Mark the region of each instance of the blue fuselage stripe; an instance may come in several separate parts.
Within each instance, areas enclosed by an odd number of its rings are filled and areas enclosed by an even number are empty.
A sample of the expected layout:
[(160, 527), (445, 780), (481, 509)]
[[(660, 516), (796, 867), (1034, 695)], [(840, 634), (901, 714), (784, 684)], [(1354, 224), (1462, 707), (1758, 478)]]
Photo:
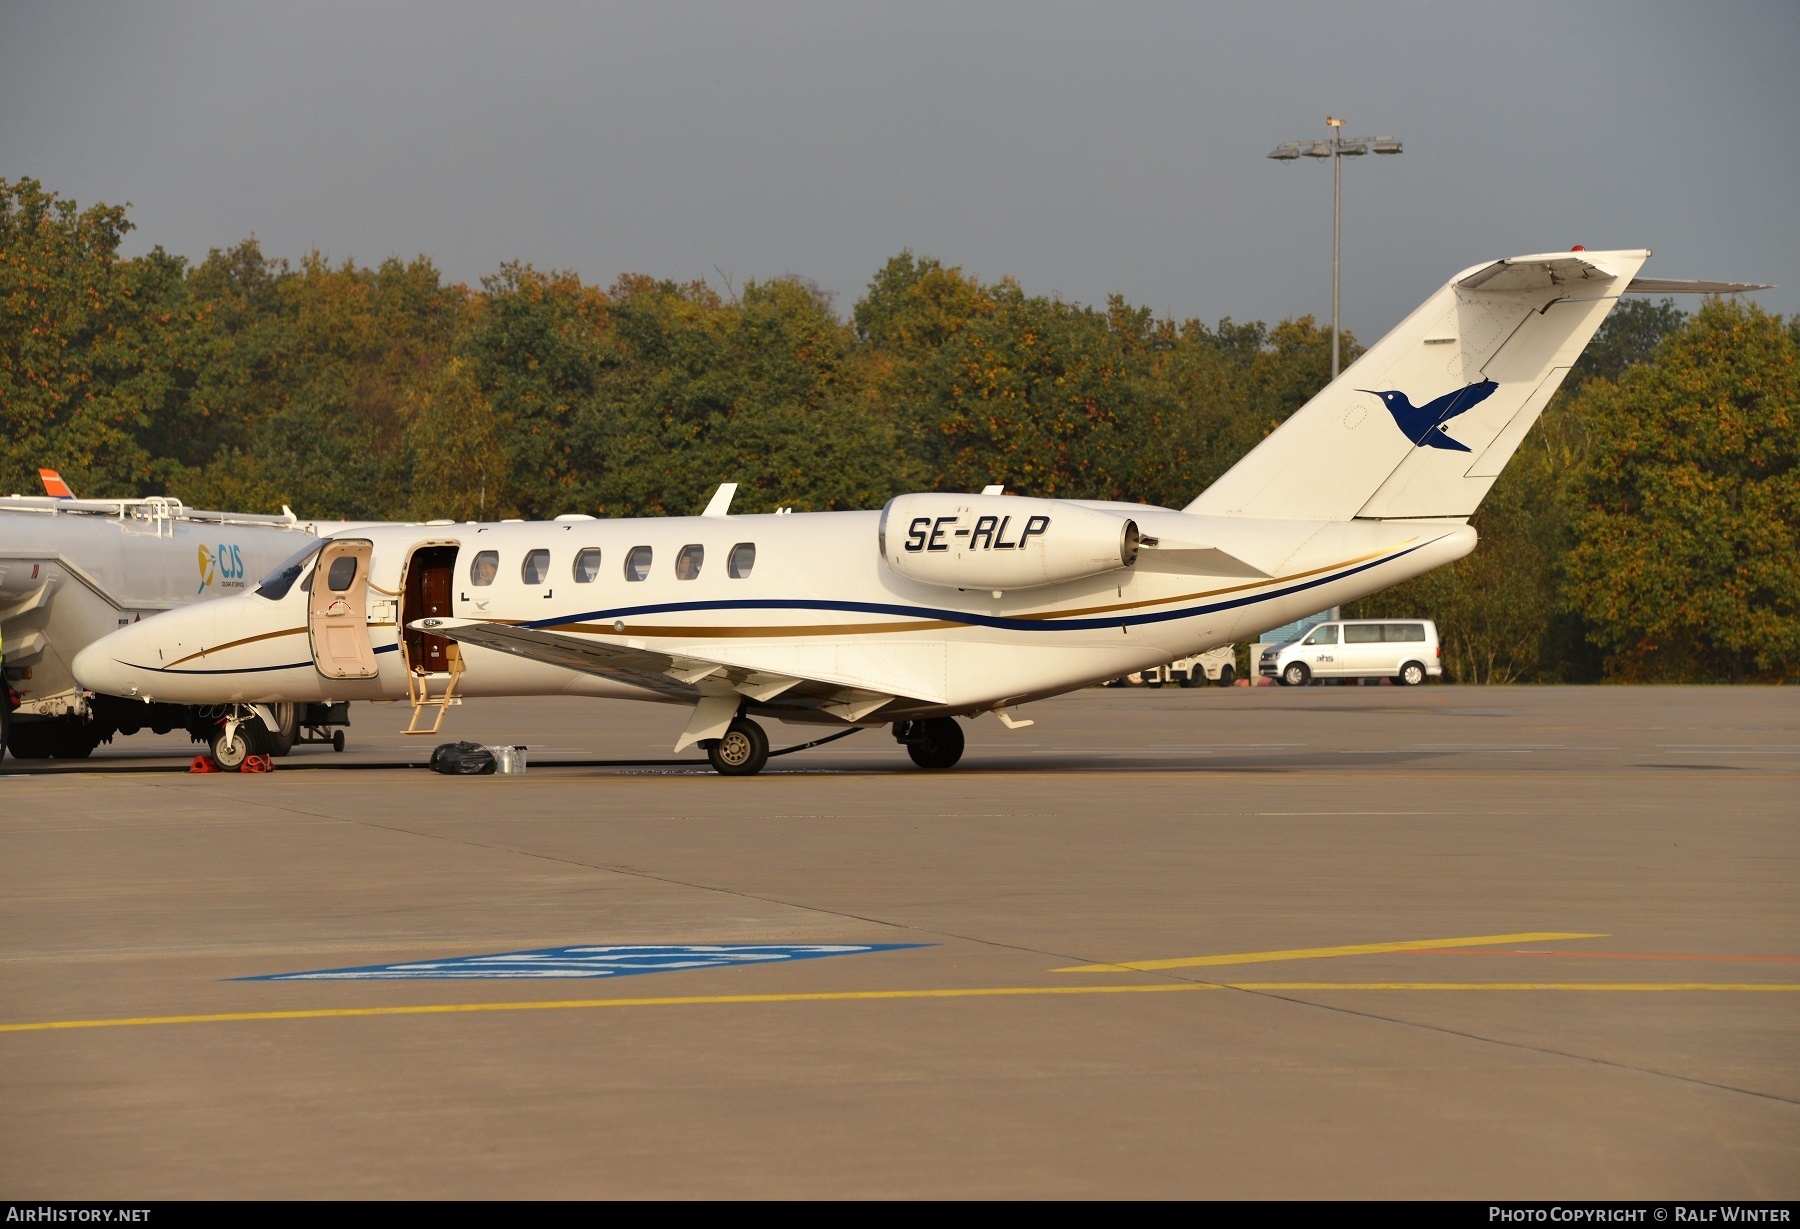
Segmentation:
[(726, 610), (810, 610), (886, 615), (952, 622), (1012, 631), (1049, 632), (1102, 630), (1180, 620), (1270, 601), (1339, 581), (1401, 558), (1426, 544), (1322, 577), (1296, 583), (1284, 588), (1201, 605), (1154, 612), (1071, 619), (1002, 617), (967, 611), (893, 604), (805, 599), (750, 599), (650, 604), (555, 616), (524, 622), (518, 625), (532, 630), (553, 629), (574, 623), (611, 621), (665, 613)]
[[(182, 675), (213, 675), (274, 672), (296, 669), (306, 669), (314, 667), (314, 661), (306, 661), (279, 665), (217, 669), (182, 669), (140, 666), (132, 663), (120, 663), (138, 669), (154, 670), (159, 673)], [(373, 650), (376, 654), (398, 651), (399, 646), (397, 642), (393, 644), (375, 646)]]

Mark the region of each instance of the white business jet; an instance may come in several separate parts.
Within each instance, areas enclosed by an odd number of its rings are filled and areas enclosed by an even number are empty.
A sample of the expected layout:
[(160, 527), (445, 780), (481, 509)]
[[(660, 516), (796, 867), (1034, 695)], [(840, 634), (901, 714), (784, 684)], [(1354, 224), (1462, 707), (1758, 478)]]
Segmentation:
[(214, 748), (227, 763), (253, 752), (262, 707), (279, 702), (409, 699), (415, 733), (436, 733), (448, 706), (467, 696), (573, 695), (657, 701), (689, 710), (675, 750), (699, 744), (720, 774), (755, 774), (770, 752), (758, 718), (840, 727), (888, 726), (922, 768), (951, 768), (964, 750), (960, 719), (988, 713), (1017, 728), (1017, 706), (1235, 641), (1392, 585), (1467, 555), (1477, 543), (1469, 518), (1619, 296), (1628, 290), (1734, 292), (1756, 286), (1633, 280), (1648, 251), (1576, 251), (1487, 262), (1457, 275), (1187, 507), (954, 493), (900, 494), (879, 511), (732, 516), (728, 483), (699, 517), (379, 526), (350, 530), (304, 550), (245, 595), (149, 618), (91, 645), (73, 666), (88, 689), (147, 701), (236, 704), (243, 720), (223, 724)]

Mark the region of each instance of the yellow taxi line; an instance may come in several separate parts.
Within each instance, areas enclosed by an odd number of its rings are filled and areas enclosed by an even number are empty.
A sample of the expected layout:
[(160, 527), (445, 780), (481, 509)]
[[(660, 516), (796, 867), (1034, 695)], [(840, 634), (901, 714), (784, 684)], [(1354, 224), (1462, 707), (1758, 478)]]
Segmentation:
[(1565, 932), (1531, 932), (1524, 933), (1377, 943), (1161, 959), (1116, 963), (1088, 964), (1054, 969), (1057, 973), (1151, 971), (1167, 969), (1313, 959), (1409, 951), (1557, 941), (1607, 936), (1602, 934)]
[(11, 1033), (185, 1024), (638, 1007), (858, 1001), (1177, 993), (1225, 989), (1258, 992), (1388, 992), (1541, 991), (1590, 992), (1800, 992), (1800, 983), (1391, 982), (1277, 982), (1211, 983), (1171, 982), (1127, 985), (1076, 985), (815, 992), (383, 1006), (24, 1022), (0, 1024), (0, 1033)]

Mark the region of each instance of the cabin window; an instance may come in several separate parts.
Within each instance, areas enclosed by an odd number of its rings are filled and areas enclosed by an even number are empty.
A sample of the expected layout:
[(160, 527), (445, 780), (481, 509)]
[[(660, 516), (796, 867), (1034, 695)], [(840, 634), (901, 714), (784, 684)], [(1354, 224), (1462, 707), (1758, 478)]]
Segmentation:
[(591, 583), (597, 580), (602, 562), (602, 552), (600, 548), (585, 548), (576, 555), (573, 566), (573, 578), (576, 583)]
[(521, 565), (521, 578), (525, 584), (534, 585), (543, 583), (547, 578), (550, 565), (550, 552), (546, 549), (534, 549), (527, 553)]
[(328, 572), (327, 585), (332, 592), (344, 592), (350, 588), (355, 579), (357, 570), (357, 559), (351, 556), (341, 556), (332, 562)]
[(498, 572), (498, 554), (495, 550), (480, 551), (471, 562), (469, 575), (470, 583), (474, 586), (487, 586), (492, 584)]
[(675, 571), (677, 580), (689, 580), (696, 579), (700, 573), (704, 558), (704, 546), (697, 544), (690, 544), (683, 547), (676, 558)]
[(739, 543), (733, 547), (728, 558), (727, 568), (729, 577), (736, 579), (748, 578), (755, 564), (756, 554), (756, 547), (754, 543)]
[(1382, 641), (1382, 624), (1349, 624), (1344, 626), (1344, 643), (1349, 644), (1360, 644), (1377, 643)]
[(646, 580), (650, 571), (653, 555), (652, 547), (646, 545), (641, 545), (632, 548), (627, 556), (624, 567), (625, 580), (634, 582)]
[(1302, 644), (1309, 645), (1335, 645), (1338, 641), (1338, 630), (1337, 625), (1326, 625), (1315, 628), (1305, 639)]

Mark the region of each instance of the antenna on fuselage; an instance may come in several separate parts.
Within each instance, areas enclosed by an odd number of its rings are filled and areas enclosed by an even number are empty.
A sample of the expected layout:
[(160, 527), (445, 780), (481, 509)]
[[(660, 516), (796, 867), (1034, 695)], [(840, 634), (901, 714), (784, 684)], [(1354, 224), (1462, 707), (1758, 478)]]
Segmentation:
[(700, 516), (722, 518), (728, 515), (729, 509), (738, 488), (738, 483), (721, 483)]

